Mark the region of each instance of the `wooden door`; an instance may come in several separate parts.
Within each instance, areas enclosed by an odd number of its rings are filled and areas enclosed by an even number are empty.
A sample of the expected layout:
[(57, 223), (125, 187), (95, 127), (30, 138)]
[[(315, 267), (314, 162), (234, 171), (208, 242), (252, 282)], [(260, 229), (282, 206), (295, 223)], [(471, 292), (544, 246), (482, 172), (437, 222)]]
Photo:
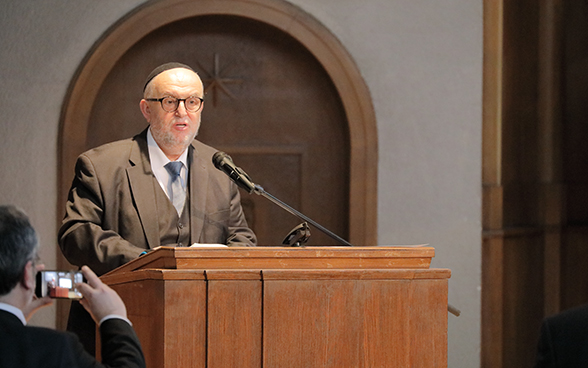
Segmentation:
[[(192, 66), (201, 76), (205, 84), (205, 102), (201, 127), (198, 139), (230, 154), (237, 165), (244, 169), (254, 181), (270, 193), (344, 238), (348, 238), (349, 198), (349, 141), (348, 124), (339, 95), (324, 69), (311, 53), (289, 35), (267, 24), (245, 18), (225, 15), (209, 15), (189, 18), (171, 23), (152, 32), (138, 42), (121, 57), (102, 85), (93, 106), (88, 128), (86, 147), (90, 148), (108, 142), (132, 136), (148, 126), (138, 109), (145, 77), (157, 65), (170, 61), (179, 61)], [(249, 224), (258, 236), (260, 245), (279, 245), (290, 230), (301, 221), (262, 197), (241, 192), (243, 204)], [(309, 245), (337, 244), (313, 227)]]

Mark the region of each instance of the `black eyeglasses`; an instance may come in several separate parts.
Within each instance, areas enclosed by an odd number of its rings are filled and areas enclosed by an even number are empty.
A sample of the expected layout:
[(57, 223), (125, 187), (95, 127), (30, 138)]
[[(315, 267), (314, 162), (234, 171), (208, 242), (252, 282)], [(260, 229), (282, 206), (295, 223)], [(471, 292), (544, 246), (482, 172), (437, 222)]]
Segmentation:
[(176, 111), (178, 107), (180, 102), (184, 102), (185, 109), (190, 112), (195, 112), (199, 110), (202, 106), (203, 100), (202, 98), (192, 96), (184, 99), (179, 99), (171, 96), (168, 96), (157, 99), (153, 98), (146, 98), (145, 101), (156, 101), (160, 102), (163, 110), (167, 112), (172, 112)]

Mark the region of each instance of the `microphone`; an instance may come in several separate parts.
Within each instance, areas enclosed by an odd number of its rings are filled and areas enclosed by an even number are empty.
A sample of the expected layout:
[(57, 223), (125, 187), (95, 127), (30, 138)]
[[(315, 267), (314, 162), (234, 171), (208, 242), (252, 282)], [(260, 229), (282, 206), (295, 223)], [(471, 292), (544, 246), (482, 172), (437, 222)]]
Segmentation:
[(212, 159), (214, 166), (218, 169), (222, 171), (226, 174), (240, 187), (245, 190), (250, 194), (256, 189), (256, 185), (252, 182), (248, 175), (240, 168), (236, 166), (229, 155), (223, 152), (219, 151), (214, 154)]
[[(219, 151), (213, 155), (212, 161), (215, 167), (227, 175), (240, 187), (248, 192), (249, 194), (254, 193), (263, 196), (291, 214), (311, 224), (332, 238), (347, 246), (352, 246), (352, 244), (321, 225), (277, 198), (267, 192), (259, 185), (254, 184), (245, 172), (234, 164), (230, 156), (223, 152)], [(308, 232), (308, 236), (310, 236), (310, 231), (306, 225)], [(290, 237), (290, 233), (287, 238), (288, 240)], [(293, 231), (298, 229), (296, 227)], [(303, 241), (306, 242), (307, 238)]]

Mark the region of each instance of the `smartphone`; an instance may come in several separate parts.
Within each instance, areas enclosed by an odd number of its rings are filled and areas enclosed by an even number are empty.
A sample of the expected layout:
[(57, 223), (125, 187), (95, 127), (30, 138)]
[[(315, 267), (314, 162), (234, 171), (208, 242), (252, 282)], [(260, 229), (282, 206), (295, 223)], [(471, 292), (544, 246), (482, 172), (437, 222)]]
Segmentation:
[(84, 296), (76, 289), (76, 283), (80, 283), (84, 281), (82, 273), (78, 271), (67, 271), (45, 270), (37, 272), (35, 293), (38, 298), (48, 296), (52, 298), (76, 299), (80, 299)]

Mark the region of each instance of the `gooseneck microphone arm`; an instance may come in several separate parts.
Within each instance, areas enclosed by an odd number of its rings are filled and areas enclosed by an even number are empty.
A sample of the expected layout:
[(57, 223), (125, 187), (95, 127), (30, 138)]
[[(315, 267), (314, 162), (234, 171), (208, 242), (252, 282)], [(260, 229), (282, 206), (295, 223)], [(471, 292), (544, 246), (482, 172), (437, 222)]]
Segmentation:
[(254, 184), (246, 173), (240, 168), (235, 166), (230, 156), (223, 152), (218, 151), (214, 155), (212, 160), (216, 168), (222, 171), (227, 175), (240, 187), (245, 190), (250, 194), (255, 193), (266, 198), (298, 218), (311, 224), (328, 236), (346, 246), (353, 246), (352, 244), (303, 214), (275, 197), (264, 190), (260, 185)]
[(327, 235), (341, 243), (347, 246), (354, 246), (347, 241), (308, 217), (293, 208), (275, 197), (267, 192), (259, 185), (255, 184), (255, 187), (253, 192), (266, 198), (279, 206), (288, 212), (302, 220), (308, 222)]

